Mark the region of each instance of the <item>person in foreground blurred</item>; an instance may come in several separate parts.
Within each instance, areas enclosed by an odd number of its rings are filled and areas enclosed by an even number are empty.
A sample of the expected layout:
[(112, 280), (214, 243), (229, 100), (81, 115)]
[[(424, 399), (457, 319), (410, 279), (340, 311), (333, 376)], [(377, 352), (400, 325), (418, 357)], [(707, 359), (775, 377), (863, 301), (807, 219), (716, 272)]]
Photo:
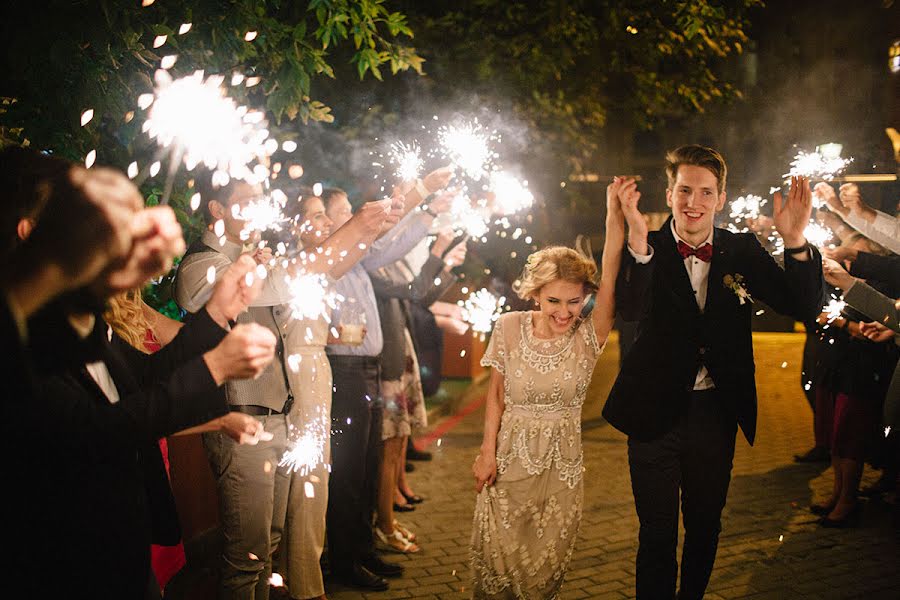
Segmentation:
[[(592, 259), (566, 247), (552, 246), (530, 255), (514, 290), (520, 297), (535, 302), (536, 310), (502, 314), (495, 326), (481, 364), (492, 368), (488, 390), (483, 443), (473, 466), (477, 495), (472, 535), (473, 597), (542, 599), (556, 597), (563, 582), (580, 525), (583, 500), (583, 460), (581, 442), (581, 409), (596, 360), (602, 352), (615, 318), (614, 288), (624, 243), (624, 221), (619, 194), (627, 182), (616, 178), (607, 188), (606, 235), (599, 288), (595, 280), (598, 269)], [(582, 309), (589, 294), (597, 292), (593, 313), (581, 319)]]
[(794, 178), (786, 201), (775, 195), (774, 225), (784, 241), (785, 265), (783, 270), (750, 233), (738, 234), (714, 227), (714, 217), (725, 205), (727, 168), (723, 157), (712, 148), (689, 144), (667, 154), (667, 201), (673, 213), (660, 230), (650, 233), (635, 203), (622, 201), (629, 228), (628, 248), (616, 288), (618, 309), (625, 320), (641, 322), (639, 336), (623, 364), (602, 413), (610, 424), (628, 435), (628, 455), (635, 505), (640, 522), (639, 545), (636, 562), (636, 592), (638, 599), (673, 598), (676, 594), (678, 517), (681, 508), (685, 530), (679, 599), (702, 599), (712, 571), (731, 474), (737, 425), (752, 445), (755, 437), (757, 412), (751, 328), (752, 300), (758, 297), (775, 310), (805, 322), (815, 317), (824, 303), (819, 251), (808, 245), (803, 233), (812, 211), (811, 192), (805, 178)]

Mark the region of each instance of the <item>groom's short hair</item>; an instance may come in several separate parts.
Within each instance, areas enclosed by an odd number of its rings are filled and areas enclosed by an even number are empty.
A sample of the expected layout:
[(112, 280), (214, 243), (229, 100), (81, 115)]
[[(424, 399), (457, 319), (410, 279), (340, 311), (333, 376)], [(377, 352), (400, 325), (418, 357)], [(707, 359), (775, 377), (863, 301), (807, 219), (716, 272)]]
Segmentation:
[(725, 191), (727, 174), (727, 167), (724, 159), (719, 152), (711, 148), (699, 145), (686, 145), (668, 152), (666, 158), (666, 172), (668, 180), (668, 188), (673, 189), (679, 167), (683, 165), (699, 166), (708, 169), (716, 176), (718, 190), (720, 194)]

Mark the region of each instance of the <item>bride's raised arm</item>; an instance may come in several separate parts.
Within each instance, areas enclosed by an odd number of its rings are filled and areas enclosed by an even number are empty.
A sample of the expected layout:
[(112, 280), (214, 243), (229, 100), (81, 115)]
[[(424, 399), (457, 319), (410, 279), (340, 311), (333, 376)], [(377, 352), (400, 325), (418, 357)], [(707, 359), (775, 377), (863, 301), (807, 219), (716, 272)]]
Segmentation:
[[(595, 305), (591, 316), (598, 341), (602, 345), (606, 340), (613, 326), (615, 315), (615, 284), (619, 269), (625, 240), (625, 220), (620, 201), (619, 194), (625, 181), (617, 176), (607, 187), (607, 210), (605, 232), (605, 238), (601, 262), (601, 277), (596, 296)], [(633, 193), (639, 194), (635, 189)]]

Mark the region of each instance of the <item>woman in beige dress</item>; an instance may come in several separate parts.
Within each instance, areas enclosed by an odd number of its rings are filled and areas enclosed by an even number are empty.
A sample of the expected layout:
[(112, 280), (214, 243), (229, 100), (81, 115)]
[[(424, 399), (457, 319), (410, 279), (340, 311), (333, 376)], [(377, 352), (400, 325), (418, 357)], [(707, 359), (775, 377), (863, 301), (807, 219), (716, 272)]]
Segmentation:
[[(617, 178), (607, 189), (607, 213), (602, 275), (598, 287), (595, 281), (597, 269), (593, 261), (568, 247), (549, 247), (532, 254), (514, 288), (521, 298), (535, 300), (538, 310), (503, 314), (496, 324), (481, 364), (493, 367), (487, 396), (484, 439), (473, 467), (477, 494), (472, 536), (473, 596), (477, 598), (556, 599), (571, 557), (580, 523), (583, 499), (581, 429), (581, 409), (596, 360), (603, 349), (614, 318), (614, 288), (624, 243), (624, 219), (617, 194), (623, 182)], [(587, 295), (596, 291), (595, 308), (588, 317), (581, 317)]]

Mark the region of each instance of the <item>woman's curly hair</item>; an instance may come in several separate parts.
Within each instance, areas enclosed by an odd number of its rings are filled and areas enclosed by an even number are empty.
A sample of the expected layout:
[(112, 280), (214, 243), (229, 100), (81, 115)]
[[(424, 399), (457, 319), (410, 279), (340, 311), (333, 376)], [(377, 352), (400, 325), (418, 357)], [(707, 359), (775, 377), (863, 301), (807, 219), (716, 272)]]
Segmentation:
[(528, 258), (522, 274), (513, 284), (513, 289), (521, 299), (530, 299), (536, 297), (542, 287), (556, 280), (561, 280), (573, 283), (580, 283), (584, 286), (585, 294), (597, 291), (596, 281), (598, 270), (594, 261), (571, 248), (564, 246), (550, 246), (532, 254)]

